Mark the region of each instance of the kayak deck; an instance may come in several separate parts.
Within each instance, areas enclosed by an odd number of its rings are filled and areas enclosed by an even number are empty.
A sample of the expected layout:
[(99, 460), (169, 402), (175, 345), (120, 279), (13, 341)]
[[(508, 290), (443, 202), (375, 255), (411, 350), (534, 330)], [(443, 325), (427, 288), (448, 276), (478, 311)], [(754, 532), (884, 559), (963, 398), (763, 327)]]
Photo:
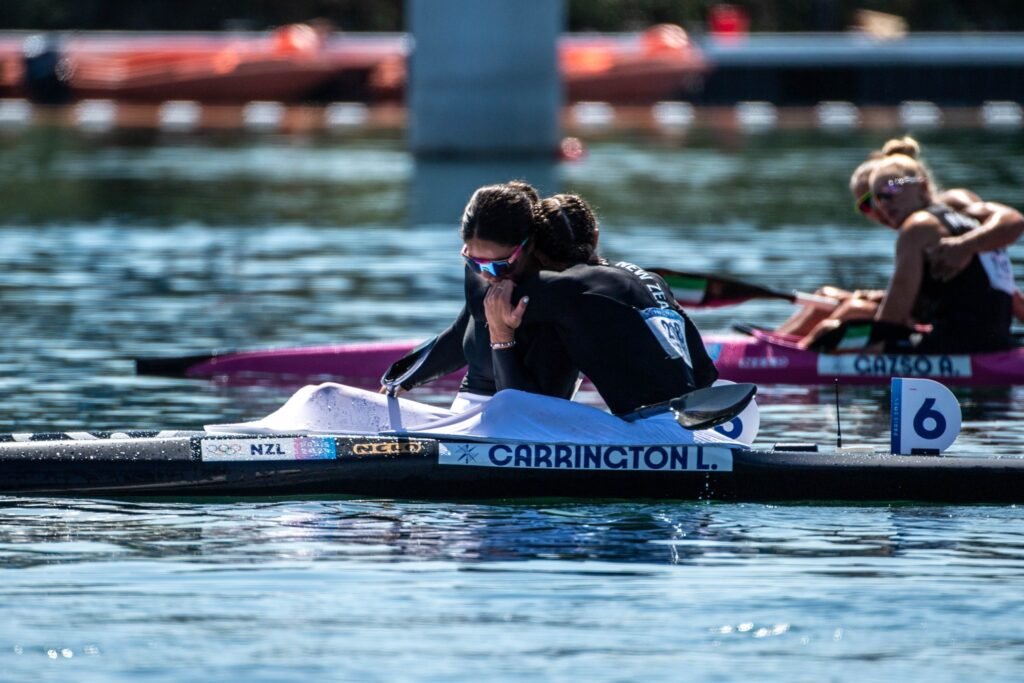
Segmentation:
[(74, 434), (0, 437), (0, 493), (14, 495), (113, 497), (249, 497), (350, 495), (395, 498), (448, 499), (490, 499), (543, 497), (755, 501), (912, 501), (942, 503), (1024, 503), (1024, 458), (989, 458), (764, 450), (735, 450), (719, 446), (648, 445), (644, 446), (534, 444), (341, 435), (224, 436), (195, 432), (138, 432), (109, 435)]

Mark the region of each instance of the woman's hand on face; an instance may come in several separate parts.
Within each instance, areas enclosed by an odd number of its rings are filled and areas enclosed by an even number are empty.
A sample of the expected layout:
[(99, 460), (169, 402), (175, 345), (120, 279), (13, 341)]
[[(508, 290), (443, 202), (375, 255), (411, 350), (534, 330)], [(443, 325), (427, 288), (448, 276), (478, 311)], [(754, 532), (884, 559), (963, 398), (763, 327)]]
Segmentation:
[(514, 337), (514, 332), (521, 324), (528, 303), (529, 297), (523, 297), (515, 307), (510, 303), (514, 285), (510, 280), (499, 280), (491, 285), (485, 295), (484, 302), (485, 313), (492, 343), (500, 343), (512, 341)]

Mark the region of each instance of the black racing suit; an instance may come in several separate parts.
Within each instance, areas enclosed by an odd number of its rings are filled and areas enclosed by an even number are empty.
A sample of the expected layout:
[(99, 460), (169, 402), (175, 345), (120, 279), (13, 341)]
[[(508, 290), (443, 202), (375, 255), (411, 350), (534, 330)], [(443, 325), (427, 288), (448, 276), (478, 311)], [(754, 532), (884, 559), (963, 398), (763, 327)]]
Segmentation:
[[(985, 255), (974, 255), (967, 267), (946, 283), (935, 279), (926, 266), (911, 315), (917, 322), (930, 324), (934, 327), (913, 350), (917, 352), (936, 353), (968, 353), (1001, 350), (1011, 348), (1012, 296), (1003, 290), (994, 288), (981, 258)], [(955, 236), (969, 231), (979, 224), (973, 218), (959, 214), (943, 204), (935, 204), (926, 210), (933, 215)]]
[(486, 396), (496, 393), (493, 364), (493, 357), (499, 354), (512, 357), (534, 369), (537, 374), (534, 380), (524, 383), (522, 389), (562, 398), (571, 398), (575, 390), (578, 371), (568, 360), (564, 353), (559, 354), (553, 330), (543, 332), (509, 350), (499, 351), (491, 349), (484, 308), (484, 297), (489, 286), (486, 279), (466, 267), (464, 285), (466, 303), (454, 322), (438, 336), (437, 341), (425, 361), (416, 372), (402, 382), (402, 387), (407, 390), (454, 372), (463, 367), (469, 366), (460, 387), (460, 391)]
[[(593, 383), (613, 414), (623, 415), (646, 405), (661, 403), (698, 388), (710, 386), (719, 375), (705, 349), (698, 331), (673, 298), (670, 287), (659, 277), (624, 261), (614, 264), (577, 265), (560, 272), (543, 271), (524, 280), (516, 294), (531, 296), (524, 319), (516, 334), (517, 344), (531, 344), (532, 356), (495, 352), (495, 373), (498, 388), (528, 389), (541, 370), (530, 365), (531, 358), (566, 355)], [(556, 339), (547, 336), (552, 329), (558, 334)], [(551, 341), (558, 341), (558, 348), (550, 348)]]

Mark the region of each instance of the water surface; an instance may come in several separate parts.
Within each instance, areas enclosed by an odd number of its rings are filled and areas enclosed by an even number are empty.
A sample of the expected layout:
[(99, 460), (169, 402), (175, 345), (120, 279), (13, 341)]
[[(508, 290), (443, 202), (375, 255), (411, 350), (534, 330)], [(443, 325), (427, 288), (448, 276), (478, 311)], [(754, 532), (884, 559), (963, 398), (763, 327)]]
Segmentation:
[[(376, 500), (149, 502), (5, 498), (0, 503), (0, 662), (7, 680), (139, 681), (206, 680), (591, 680), (1018, 681), (1024, 664), (1020, 589), (1024, 571), (1024, 518), (1019, 507), (874, 506), (552, 501), (463, 504)], [(458, 210), (473, 184), (534, 174), (521, 166), (472, 168), (414, 162), (394, 134), (362, 138), (183, 137), (152, 135), (86, 137), (63, 131), (32, 130), (0, 138), (0, 307), (5, 335), (0, 350), (0, 430), (179, 428), (257, 417), (280, 405), (290, 388), (264, 384), (233, 386), (132, 376), (131, 357), (210, 349), (423, 337), (441, 330), (460, 309)], [(579, 190), (598, 207), (605, 255), (648, 265), (725, 273), (773, 286), (811, 290), (826, 281), (850, 287), (882, 287), (891, 268), (892, 232), (860, 221), (850, 208), (845, 177), (879, 137), (789, 132), (743, 138), (695, 132), (684, 138), (610, 137), (593, 139), (584, 162), (539, 171), (543, 190)], [(922, 137), (929, 163), (946, 187), (966, 185), (988, 198), (1024, 206), (1018, 133), (936, 132)], [(836, 426), (831, 387), (763, 387), (761, 441), (834, 441)], [(1019, 456), (1024, 452), (1021, 389), (960, 391), (965, 430), (953, 449)], [(887, 443), (888, 391), (843, 388), (842, 429), (848, 441)], [(694, 315), (703, 331), (727, 330), (734, 321), (776, 324), (791, 312), (782, 302), (755, 302)], [(422, 389), (419, 398), (442, 403), (448, 396)]]

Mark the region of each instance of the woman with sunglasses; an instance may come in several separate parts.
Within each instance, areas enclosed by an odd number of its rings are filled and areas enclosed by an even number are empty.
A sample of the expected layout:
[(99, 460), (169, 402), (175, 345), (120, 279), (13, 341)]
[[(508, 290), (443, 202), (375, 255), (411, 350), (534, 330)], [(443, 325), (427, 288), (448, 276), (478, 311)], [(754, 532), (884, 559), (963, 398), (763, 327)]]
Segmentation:
[(539, 196), (534, 188), (526, 183), (516, 181), (479, 188), (470, 199), (462, 217), (465, 305), (452, 326), (392, 365), (384, 377), (382, 393), (399, 393), (468, 366), (467, 374), (449, 411), (402, 398), (390, 398), (354, 387), (333, 383), (307, 386), (295, 393), (280, 410), (255, 422), (207, 426), (208, 431), (266, 433), (309, 430), (354, 433), (371, 433), (420, 426), (451, 418), (487, 401), (496, 392), (492, 356), (500, 354), (524, 354), (536, 371), (536, 379), (528, 385), (531, 391), (569, 399), (575, 390), (579, 372), (561, 355), (542, 333), (519, 345), (495, 339), (488, 330), (483, 301), (490, 287), (507, 287), (509, 282), (533, 272), (537, 266), (530, 253), (535, 220), (534, 215)]
[[(964, 269), (976, 254), (1007, 248), (1024, 234), (1024, 215), (1011, 207), (995, 202), (986, 202), (973, 192), (962, 187), (938, 192), (936, 201), (977, 220), (981, 226), (960, 235), (945, 237), (926, 251), (928, 266), (932, 275), (943, 281), (948, 281)], [(885, 293), (881, 290), (859, 290), (852, 292), (827, 285), (815, 293), (839, 300), (842, 304), (831, 312), (811, 307), (803, 308), (777, 328), (778, 332), (805, 336), (824, 320), (869, 319), (873, 317)], [(917, 160), (928, 177), (933, 175), (920, 159), (920, 146), (914, 138), (905, 136), (887, 141), (882, 150), (873, 151), (852, 173), (849, 182), (855, 212), (877, 223), (881, 223), (873, 205), (869, 182), (870, 175), (880, 160), (891, 155), (901, 154)], [(1024, 322), (1024, 297), (1016, 288), (1013, 295), (1014, 316)]]
[[(1006, 248), (1018, 240), (1024, 232), (1024, 216), (1013, 208), (1001, 203), (984, 201), (975, 193), (963, 187), (941, 191), (934, 189), (936, 201), (978, 220), (980, 226), (961, 235), (946, 237), (928, 251), (929, 268), (935, 277), (944, 281), (950, 279), (965, 268), (976, 254)], [(929, 178), (934, 176), (920, 158), (920, 145), (913, 137), (905, 136), (887, 142), (881, 151), (873, 153), (851, 176), (850, 189), (856, 200), (855, 209), (875, 222), (881, 222), (876, 215), (869, 186), (869, 176), (879, 160), (891, 155), (902, 154), (916, 160)]]
[[(626, 415), (645, 405), (661, 403), (698, 388), (710, 386), (719, 376), (695, 327), (676, 302), (668, 285), (661, 278), (627, 262), (609, 263), (597, 258), (598, 227), (594, 213), (581, 197), (562, 194), (541, 201), (533, 254), (542, 268), (518, 282), (521, 298), (513, 304), (512, 282), (490, 290), (485, 298), (485, 310), (492, 341), (496, 339), (504, 350), (494, 358), (497, 389), (529, 389), (544, 370), (531, 364), (538, 358), (568, 356), (570, 362), (591, 380), (613, 414)], [(503, 347), (532, 342), (544, 351), (531, 356), (511, 353)]]
[[(929, 176), (921, 163), (910, 155), (893, 150), (894, 145), (887, 145), (883, 152), (889, 152), (874, 163), (869, 178), (872, 218), (878, 222), (898, 231), (895, 268), (884, 298), (872, 317), (878, 321), (911, 328), (917, 323), (931, 327), (915, 344), (908, 339), (895, 339), (885, 343), (893, 350), (939, 353), (964, 353), (999, 350), (1012, 346), (1010, 327), (1014, 286), (1011, 266), (1004, 252), (987, 252), (975, 255), (966, 268), (949, 280), (941, 281), (928, 268), (928, 252), (944, 238), (963, 235), (979, 227), (978, 221), (935, 200)], [(822, 322), (802, 343), (805, 347), (840, 322), (839, 315)]]
[[(479, 188), (468, 202), (461, 221), (462, 255), (465, 265), (465, 305), (453, 324), (435, 338), (428, 355), (417, 369), (403, 377), (400, 383), (402, 389), (407, 390), (467, 366), (467, 372), (452, 407), (453, 411), (460, 412), (489, 399), (497, 390), (494, 377), (494, 357), (509, 354), (528, 356), (537, 369), (536, 378), (529, 386), (530, 391), (565, 398), (571, 397), (575, 390), (578, 373), (563, 355), (537, 350), (550, 348), (542, 335), (517, 345), (514, 340), (498, 337), (488, 329), (483, 300), (489, 291), (511, 290), (513, 283), (536, 271), (539, 265), (532, 255), (531, 240), (533, 236), (535, 210), (540, 197), (533, 187), (523, 182), (514, 181)], [(410, 365), (410, 356), (395, 363), (384, 377), (396, 376), (402, 367)], [(521, 312), (526, 306), (525, 301), (519, 304)]]

